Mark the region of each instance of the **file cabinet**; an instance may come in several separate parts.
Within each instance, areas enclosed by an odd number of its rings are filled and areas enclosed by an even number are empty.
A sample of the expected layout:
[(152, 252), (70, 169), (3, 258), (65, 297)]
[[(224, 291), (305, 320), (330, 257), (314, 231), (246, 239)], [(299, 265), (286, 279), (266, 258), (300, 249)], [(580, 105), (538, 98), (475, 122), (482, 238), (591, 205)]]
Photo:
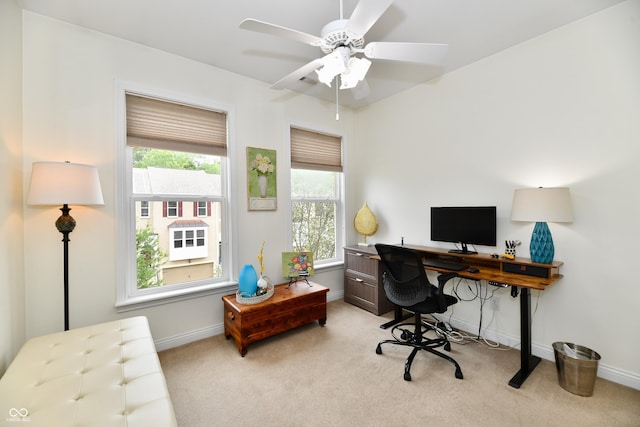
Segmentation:
[(344, 301), (357, 306), (378, 315), (386, 313), (394, 309), (395, 306), (387, 300), (383, 287), (382, 280), (383, 268), (380, 261), (370, 257), (377, 254), (374, 246), (346, 246), (344, 250), (345, 269), (344, 274)]

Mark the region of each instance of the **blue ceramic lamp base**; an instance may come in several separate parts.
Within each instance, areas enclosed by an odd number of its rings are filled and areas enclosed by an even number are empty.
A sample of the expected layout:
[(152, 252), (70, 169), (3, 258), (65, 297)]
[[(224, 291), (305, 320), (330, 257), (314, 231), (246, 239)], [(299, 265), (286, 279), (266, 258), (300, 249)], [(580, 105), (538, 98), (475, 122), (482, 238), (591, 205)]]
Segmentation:
[(552, 263), (554, 256), (554, 245), (550, 231), (546, 222), (536, 222), (532, 235), (530, 243), (530, 254), (532, 262), (548, 264)]

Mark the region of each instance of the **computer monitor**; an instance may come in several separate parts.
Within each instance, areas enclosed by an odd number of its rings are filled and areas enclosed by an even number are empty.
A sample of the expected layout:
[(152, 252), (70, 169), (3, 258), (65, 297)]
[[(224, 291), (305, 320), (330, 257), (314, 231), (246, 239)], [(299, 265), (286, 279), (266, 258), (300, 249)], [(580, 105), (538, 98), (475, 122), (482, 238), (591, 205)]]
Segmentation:
[(496, 246), (496, 206), (463, 206), (461, 207), (431, 207), (431, 240), (434, 241), (460, 243), (461, 249), (450, 250), (451, 253), (474, 254), (478, 252), (468, 249), (468, 245)]

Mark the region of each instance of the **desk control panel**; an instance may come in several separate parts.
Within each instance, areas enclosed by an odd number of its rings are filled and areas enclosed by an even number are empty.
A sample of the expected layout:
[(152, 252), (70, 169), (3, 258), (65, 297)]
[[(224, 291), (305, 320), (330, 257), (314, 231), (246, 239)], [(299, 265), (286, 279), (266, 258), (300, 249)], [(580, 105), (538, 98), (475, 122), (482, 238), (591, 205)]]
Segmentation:
[(508, 284), (504, 283), (497, 282), (493, 281), (488, 281), (487, 283), (492, 286), (498, 287), (502, 287), (505, 288), (509, 286)]

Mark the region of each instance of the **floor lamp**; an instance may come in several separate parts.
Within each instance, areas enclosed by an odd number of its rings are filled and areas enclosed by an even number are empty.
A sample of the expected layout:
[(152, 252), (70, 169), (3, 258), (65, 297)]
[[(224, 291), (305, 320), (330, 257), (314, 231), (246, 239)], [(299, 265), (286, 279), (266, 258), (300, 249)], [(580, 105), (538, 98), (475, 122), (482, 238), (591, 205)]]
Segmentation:
[(97, 167), (67, 162), (35, 162), (32, 169), (31, 180), (27, 203), (31, 205), (62, 205), (61, 209), (62, 214), (56, 221), (56, 227), (63, 236), (64, 299), (64, 315), (65, 331), (69, 329), (69, 259), (68, 250), (69, 234), (74, 230), (76, 223), (73, 217), (69, 216), (69, 205), (104, 205)]
[(554, 246), (551, 234), (546, 222), (573, 222), (573, 213), (569, 188), (540, 188), (515, 189), (514, 193), (511, 220), (516, 221), (536, 222), (530, 242), (530, 257), (533, 262), (548, 264), (552, 263), (554, 255)]

